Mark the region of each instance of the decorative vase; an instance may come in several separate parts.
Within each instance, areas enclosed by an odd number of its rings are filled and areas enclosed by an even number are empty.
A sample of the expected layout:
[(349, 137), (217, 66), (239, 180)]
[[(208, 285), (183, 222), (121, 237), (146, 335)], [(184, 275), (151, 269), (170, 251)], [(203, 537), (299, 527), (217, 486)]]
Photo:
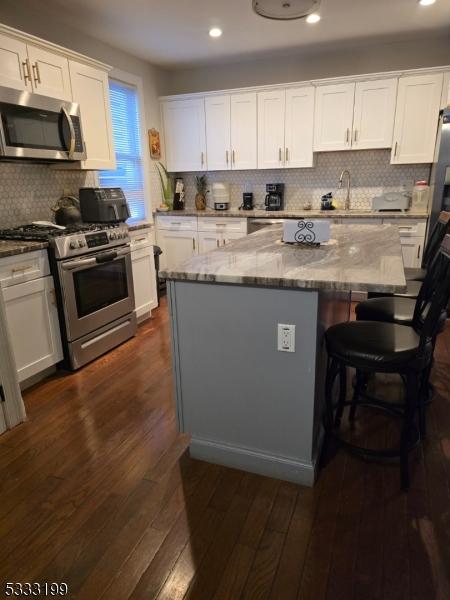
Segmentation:
[(195, 197), (195, 206), (197, 210), (205, 210), (206, 206), (205, 196), (203, 194), (197, 193)]

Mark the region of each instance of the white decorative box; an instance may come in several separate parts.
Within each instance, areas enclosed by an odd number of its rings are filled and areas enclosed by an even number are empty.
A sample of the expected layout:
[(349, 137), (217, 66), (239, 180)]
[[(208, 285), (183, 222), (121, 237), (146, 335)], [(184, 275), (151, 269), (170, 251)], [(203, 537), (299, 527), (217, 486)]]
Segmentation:
[(290, 220), (285, 220), (283, 226), (283, 242), (288, 243), (299, 243), (318, 244), (330, 241), (330, 222), (326, 220), (309, 220), (305, 219), (299, 220), (292, 219)]

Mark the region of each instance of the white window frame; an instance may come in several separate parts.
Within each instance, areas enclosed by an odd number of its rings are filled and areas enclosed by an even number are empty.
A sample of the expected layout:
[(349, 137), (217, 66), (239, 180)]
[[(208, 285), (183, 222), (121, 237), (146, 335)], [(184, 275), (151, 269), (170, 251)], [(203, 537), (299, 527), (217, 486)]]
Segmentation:
[[(136, 88), (138, 101), (138, 106), (140, 125), (141, 148), (143, 173), (144, 195), (144, 203), (145, 221), (153, 223), (152, 204), (150, 182), (150, 160), (147, 139), (148, 141), (147, 123), (146, 119), (143, 86), (143, 81), (141, 77), (119, 69), (114, 68), (108, 74), (108, 78)], [(139, 219), (133, 221), (138, 223)]]

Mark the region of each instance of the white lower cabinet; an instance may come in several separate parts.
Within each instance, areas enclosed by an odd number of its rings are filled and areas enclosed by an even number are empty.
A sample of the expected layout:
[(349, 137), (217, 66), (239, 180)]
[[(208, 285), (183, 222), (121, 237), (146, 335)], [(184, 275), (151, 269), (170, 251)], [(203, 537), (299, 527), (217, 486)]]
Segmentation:
[(198, 235), (196, 230), (158, 230), (158, 244), (161, 248), (163, 253), (160, 258), (160, 269), (168, 269), (170, 270), (198, 253)]
[(204, 254), (218, 248), (222, 245), (222, 234), (218, 233), (210, 232), (198, 232), (199, 254)]
[(52, 276), (46, 276), (7, 287), (3, 289), (7, 319), (12, 341), (19, 380), (22, 381), (54, 365), (63, 358), (59, 324), (54, 285)]
[(409, 237), (402, 237), (400, 238), (403, 257), (404, 267), (407, 268), (417, 268), (421, 267), (422, 258), (423, 250), (423, 245), (424, 241), (423, 238)]
[(131, 255), (135, 302), (135, 310), (136, 318), (141, 321), (150, 316), (152, 309), (157, 308), (157, 297), (155, 263), (154, 260), (153, 245), (147, 232), (142, 233), (138, 231), (134, 236), (131, 232)]

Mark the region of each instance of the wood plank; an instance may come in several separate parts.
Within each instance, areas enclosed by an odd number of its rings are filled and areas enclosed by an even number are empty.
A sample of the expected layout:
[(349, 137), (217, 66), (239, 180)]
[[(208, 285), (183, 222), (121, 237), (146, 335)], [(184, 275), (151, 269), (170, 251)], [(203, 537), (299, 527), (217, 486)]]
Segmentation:
[(282, 550), (285, 536), (281, 533), (277, 531), (266, 529), (258, 547), (247, 581), (241, 596), (242, 600), (264, 600), (269, 597), (272, 584), (275, 575)]

